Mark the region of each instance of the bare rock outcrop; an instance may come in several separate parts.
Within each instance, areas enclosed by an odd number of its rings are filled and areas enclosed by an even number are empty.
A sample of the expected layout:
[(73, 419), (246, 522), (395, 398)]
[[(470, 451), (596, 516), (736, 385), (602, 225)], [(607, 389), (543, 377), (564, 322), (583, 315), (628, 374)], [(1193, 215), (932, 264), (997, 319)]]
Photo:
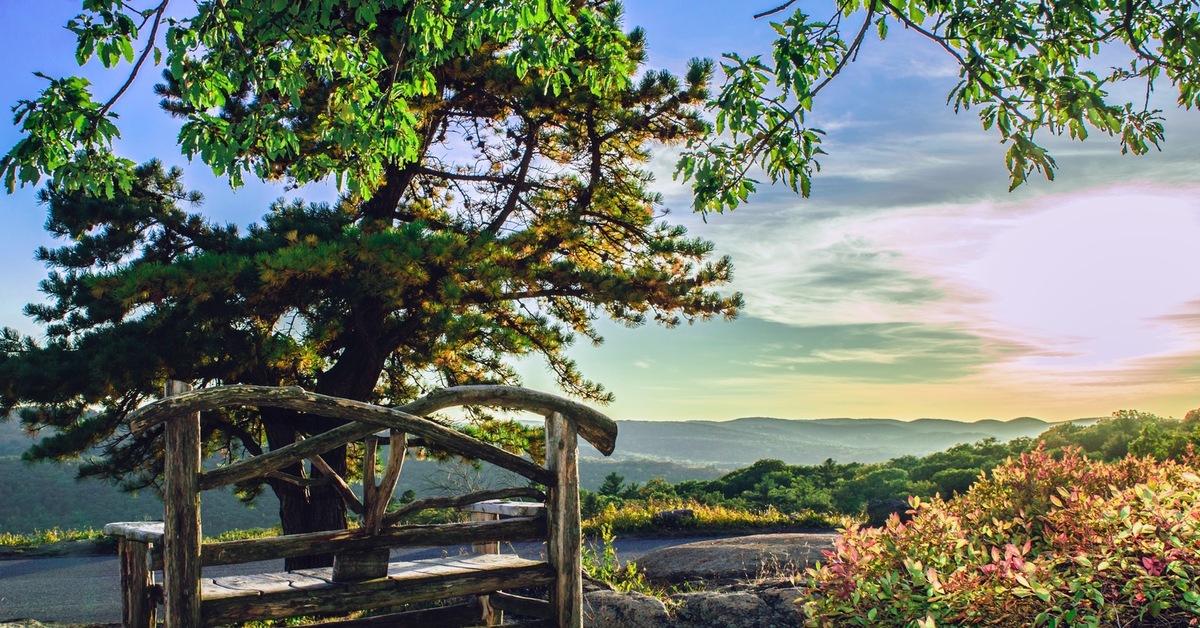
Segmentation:
[(699, 591), (672, 596), (680, 605), (676, 612), (675, 626), (679, 628), (777, 628), (781, 626), (795, 624), (782, 624), (773, 609), (761, 598), (749, 592), (741, 591), (724, 592), (712, 591)]
[(803, 591), (795, 586), (795, 576), (825, 557), (824, 551), (831, 549), (838, 535), (834, 533), (792, 533), (748, 536), (700, 542), (655, 550), (640, 557), (636, 562), (648, 579), (660, 585), (685, 583), (700, 584), (705, 588), (671, 595), (667, 603), (648, 595), (592, 589), (585, 594), (585, 616), (587, 625), (600, 625), (611, 628), (798, 628), (804, 625), (802, 606)]
[(641, 556), (636, 562), (649, 580), (659, 583), (706, 582), (722, 583), (743, 580), (767, 579), (799, 572), (824, 558), (824, 551), (831, 549), (838, 534), (831, 533), (795, 533), (758, 535), (706, 541), (658, 549)]
[(672, 625), (672, 621), (663, 602), (657, 598), (636, 592), (623, 593), (609, 590), (595, 590), (586, 593), (584, 599), (584, 611), (585, 625), (594, 626), (603, 626), (611, 628), (659, 628)]
[(720, 590), (684, 592), (670, 596), (671, 613), (660, 599), (638, 593), (624, 593), (608, 590), (595, 590), (585, 593), (585, 624), (610, 628), (787, 628), (803, 626), (804, 622), (800, 607), (796, 602), (801, 591), (785, 582), (777, 582), (743, 588), (731, 587)]

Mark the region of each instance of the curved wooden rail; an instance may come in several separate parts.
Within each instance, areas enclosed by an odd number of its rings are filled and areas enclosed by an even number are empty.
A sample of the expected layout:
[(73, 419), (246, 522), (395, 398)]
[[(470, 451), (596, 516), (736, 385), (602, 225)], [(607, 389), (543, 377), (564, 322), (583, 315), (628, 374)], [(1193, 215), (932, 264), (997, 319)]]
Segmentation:
[(350, 420), (365, 421), (369, 417), (405, 415), (442, 426), (421, 416), (453, 406), (484, 405), (538, 412), (544, 415), (557, 412), (574, 424), (579, 435), (607, 456), (615, 449), (617, 426), (609, 417), (585, 405), (550, 394), (518, 387), (493, 385), (460, 386), (441, 389), (406, 404), (391, 408), (309, 392), (300, 387), (280, 387), (241, 385), (231, 385), (197, 390), (162, 399), (137, 409), (129, 415), (131, 429), (136, 432), (146, 429), (171, 417), (192, 412), (212, 410), (232, 405), (249, 405), (286, 408)]
[[(166, 621), (170, 628), (186, 628), (243, 618), (278, 618), (296, 615), (294, 603), (326, 604), (329, 609), (372, 608), (400, 601), (495, 592), (515, 585), (508, 567), (532, 574), (537, 583), (552, 584), (544, 609), (556, 626), (576, 628), (582, 625), (582, 585), (577, 436), (582, 436), (606, 456), (614, 450), (617, 428), (611, 419), (588, 407), (556, 396), (510, 386), (466, 386), (443, 389), (401, 406), (393, 408), (312, 393), (301, 388), (234, 385), (185, 392), (186, 384), (170, 381), (166, 397), (129, 414), (131, 430), (138, 431), (162, 424), (165, 436), (163, 561)], [(307, 458), (331, 480), (341, 482), (345, 498), (365, 513), (362, 530), (296, 535), (292, 538), (222, 545), (203, 554), (200, 532), (200, 490), (273, 473), (282, 466)], [(445, 534), (412, 527), (394, 527), (407, 510), (384, 514), (403, 461), (409, 434), (456, 452), (514, 471), (547, 487), (544, 494), (529, 487), (480, 493), (458, 498), (428, 499), (410, 504), (409, 509), (465, 503), (483, 498), (532, 494), (545, 499), (545, 520), (447, 528)], [(207, 473), (201, 471), (200, 412), (234, 406), (275, 407), (345, 420), (345, 425)], [(205, 588), (200, 579), (203, 559), (227, 563), (260, 551), (270, 555), (305, 555), (317, 549), (336, 546), (334, 565), (320, 591), (309, 591), (296, 599), (290, 589), (254, 589), (266, 597), (247, 607), (243, 593), (231, 599), (224, 585)], [(546, 562), (490, 563), (486, 556), (465, 561), (451, 591), (438, 575), (436, 584), (413, 575), (433, 566), (403, 567), (394, 579), (387, 561), (387, 547), (422, 539), (460, 536), (494, 541), (497, 535), (515, 538), (545, 532)], [(546, 458), (544, 467), (422, 416), (452, 406), (487, 406), (538, 412), (545, 416)], [(376, 486), (372, 472), (363, 473), (368, 487), (361, 502), (319, 455), (323, 452), (366, 437), (365, 454), (373, 460), (379, 428), (390, 428), (390, 450), (383, 483)], [(154, 600), (144, 583), (152, 583), (144, 552), (124, 551), (122, 578), (132, 583), (126, 593), (126, 625), (154, 625)], [(278, 574), (259, 574), (258, 580), (276, 582)], [(492, 620), (485, 600), (485, 621)]]

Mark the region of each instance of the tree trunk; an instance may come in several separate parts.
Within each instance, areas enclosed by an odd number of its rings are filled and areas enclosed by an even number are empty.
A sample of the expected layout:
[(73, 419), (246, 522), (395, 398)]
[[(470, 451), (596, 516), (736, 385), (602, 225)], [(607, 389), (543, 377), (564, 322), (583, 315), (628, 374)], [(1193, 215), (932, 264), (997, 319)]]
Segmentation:
[[(270, 484), (279, 501), (279, 513), (283, 534), (296, 534), (332, 530), (342, 530), (347, 528), (347, 511), (345, 503), (331, 485), (315, 486), (304, 488), (285, 482), (272, 480)], [(263, 409), (263, 419), (271, 449), (275, 449), (296, 441), (296, 425), (303, 423), (311, 423), (315, 417), (309, 417), (289, 410)], [(316, 555), (290, 558), (285, 560), (285, 570), (332, 566), (333, 554)], [(321, 455), (335, 471), (344, 477), (346, 469), (346, 447), (341, 447)], [(281, 469), (285, 474), (302, 476), (300, 463)], [(319, 475), (320, 471), (313, 470), (313, 476)], [(331, 421), (330, 427), (336, 427), (336, 422)]]
[[(285, 535), (347, 528), (347, 508), (340, 495), (329, 485), (304, 488), (280, 481), (271, 481), (271, 485), (280, 502), (280, 521)], [(384, 361), (390, 351), (388, 347), (378, 347), (376, 337), (357, 334), (352, 336), (337, 363), (319, 379), (316, 392), (359, 401), (369, 401), (384, 367)], [(271, 450), (295, 442), (297, 434), (316, 435), (342, 425), (344, 421), (280, 409), (262, 409), (263, 420)], [(285, 563), (286, 570), (332, 566), (333, 554), (288, 558)], [(345, 479), (347, 465), (346, 448), (342, 447), (321, 455), (333, 470)], [(383, 307), (368, 308), (370, 314), (359, 321), (379, 332), (383, 326)], [(281, 469), (284, 473), (301, 476), (301, 464)], [(320, 471), (313, 470), (312, 477), (320, 477)]]
[[(388, 355), (395, 349), (395, 343), (384, 342), (388, 310), (378, 297), (364, 296), (349, 307), (343, 350), (337, 361), (319, 377), (315, 392), (358, 401), (369, 401), (374, 392)], [(299, 487), (280, 481), (272, 481), (271, 485), (279, 499), (281, 525), (285, 534), (347, 529), (347, 508), (341, 497), (332, 486)], [(342, 425), (343, 421), (288, 411), (263, 409), (264, 426), (272, 449), (295, 442), (297, 434), (315, 435)], [(370, 231), (389, 228), (396, 208), (412, 175), (389, 167), (388, 181), (371, 200), (363, 205), (364, 228)], [(286, 559), (286, 570), (333, 565), (332, 554)], [(322, 456), (334, 471), (346, 478), (346, 448), (342, 447)], [(300, 475), (300, 464), (281, 470), (289, 474)], [(321, 472), (314, 470), (313, 476), (317, 478)]]

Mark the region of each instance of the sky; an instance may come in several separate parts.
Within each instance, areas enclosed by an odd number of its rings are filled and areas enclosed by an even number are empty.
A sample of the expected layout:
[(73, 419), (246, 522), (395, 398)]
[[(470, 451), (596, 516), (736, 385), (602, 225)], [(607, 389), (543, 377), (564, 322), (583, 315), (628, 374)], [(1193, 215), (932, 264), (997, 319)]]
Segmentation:
[[(669, 330), (651, 325), (632, 329), (601, 323), (605, 344), (572, 348), (582, 370), (617, 395), (605, 412), (618, 419), (730, 419), (744, 416), (999, 419), (1032, 416), (1055, 422), (1134, 408), (1176, 418), (1200, 405), (1200, 283), (1192, 252), (1200, 239), (1200, 113), (1175, 109), (1167, 85), (1155, 97), (1168, 117), (1164, 150), (1140, 157), (1121, 155), (1117, 143), (1106, 137), (1049, 143), (1060, 166), (1054, 183), (1037, 180), (1009, 194), (1002, 147), (970, 111), (957, 116), (945, 103), (957, 70), (933, 45), (894, 27), (886, 43), (874, 42), (820, 97), (810, 121), (827, 132), (826, 155), (807, 200), (784, 188), (765, 187), (738, 210), (704, 219), (690, 212), (689, 190), (671, 178), (674, 154), (660, 149), (652, 161), (670, 220), (715, 243), (718, 253), (732, 257), (736, 276), (728, 289), (743, 292), (747, 307), (736, 320), (702, 322)], [(627, 23), (647, 29), (650, 67), (682, 71), (690, 57), (763, 52), (773, 33), (766, 21), (750, 17), (776, 3), (715, 0), (627, 0)], [(60, 27), (77, 11), (78, 0), (0, 1), (0, 102), (7, 107), (41, 89), (34, 70), (56, 76), (82, 73), (95, 81), (97, 100), (114, 93), (122, 76), (74, 67), (72, 35)], [(36, 284), (46, 275), (32, 251), (52, 242), (42, 229), (45, 216), (29, 187), (0, 197), (0, 324), (36, 335), (40, 330), (21, 314), (24, 304), (40, 299)], [(148, 94), (157, 72), (145, 72), (117, 109), (123, 115), (121, 151), (139, 162), (154, 156), (187, 167), (172, 141), (177, 130)], [(205, 193), (207, 211), (216, 219), (245, 225), (258, 220), (282, 187), (255, 183), (234, 192), (198, 163), (187, 168), (186, 184)], [(539, 363), (522, 363), (528, 386), (549, 390), (552, 381)], [(20, 137), (7, 118), (0, 123), (0, 144), (6, 152)], [(333, 199), (328, 185), (287, 194), (315, 201)], [(799, 4), (817, 16), (828, 10), (808, 0)]]

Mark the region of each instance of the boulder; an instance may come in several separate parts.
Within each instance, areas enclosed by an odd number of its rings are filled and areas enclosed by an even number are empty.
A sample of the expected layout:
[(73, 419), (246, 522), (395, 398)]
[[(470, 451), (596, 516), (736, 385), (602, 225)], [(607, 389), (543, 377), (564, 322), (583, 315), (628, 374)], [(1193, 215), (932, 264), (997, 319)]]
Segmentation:
[(782, 621), (784, 626), (802, 626), (805, 622), (805, 616), (802, 609), (803, 605), (803, 591), (788, 582), (769, 584), (760, 588), (756, 593), (765, 603), (775, 611), (777, 617)]
[(761, 598), (748, 592), (731, 592), (699, 591), (676, 595), (671, 598), (680, 604), (676, 612), (676, 627), (681, 628), (780, 628), (797, 624), (783, 623), (772, 608)]
[(663, 602), (656, 598), (636, 592), (623, 593), (609, 590), (594, 590), (586, 593), (584, 597), (584, 624), (590, 626), (605, 626), (613, 628), (658, 628), (671, 625), (671, 619)]
[(782, 577), (797, 573), (824, 558), (824, 551), (831, 550), (838, 533), (799, 533), (758, 535), (706, 541), (658, 549), (639, 557), (636, 562), (649, 580), (660, 583), (715, 582)]

